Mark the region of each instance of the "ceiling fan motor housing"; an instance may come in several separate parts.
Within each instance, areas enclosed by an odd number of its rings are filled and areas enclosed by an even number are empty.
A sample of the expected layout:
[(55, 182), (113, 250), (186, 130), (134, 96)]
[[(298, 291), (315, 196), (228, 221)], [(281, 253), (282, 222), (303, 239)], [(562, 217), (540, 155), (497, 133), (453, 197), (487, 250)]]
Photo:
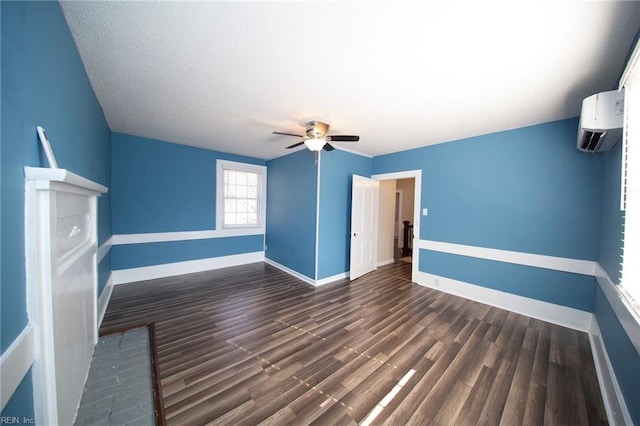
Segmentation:
[(308, 126), (305, 131), (306, 135), (310, 138), (323, 138), (326, 134), (328, 130), (329, 126), (328, 124), (316, 121), (312, 121), (308, 123)]

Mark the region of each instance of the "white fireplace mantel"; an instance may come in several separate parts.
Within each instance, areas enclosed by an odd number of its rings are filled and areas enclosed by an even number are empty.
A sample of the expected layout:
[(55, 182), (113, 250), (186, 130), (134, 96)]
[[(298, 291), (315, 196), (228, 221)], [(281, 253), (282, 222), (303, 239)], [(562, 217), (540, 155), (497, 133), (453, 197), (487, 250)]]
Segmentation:
[(28, 316), (34, 331), (34, 358), (33, 371), (35, 418), (37, 424), (72, 424), (86, 379), (94, 347), (97, 341), (97, 197), (108, 191), (106, 187), (64, 169), (25, 167), (25, 246)]
[(107, 192), (108, 188), (104, 186), (64, 169), (45, 168), (33, 167), (25, 167), (24, 170), (26, 180), (39, 182), (38, 189), (45, 189), (47, 182), (57, 182), (64, 183), (101, 194)]

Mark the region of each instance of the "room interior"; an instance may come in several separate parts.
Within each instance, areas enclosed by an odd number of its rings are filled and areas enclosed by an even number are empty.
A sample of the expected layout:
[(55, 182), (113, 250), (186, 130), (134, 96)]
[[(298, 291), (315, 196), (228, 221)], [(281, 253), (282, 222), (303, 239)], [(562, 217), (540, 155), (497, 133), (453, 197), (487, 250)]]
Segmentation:
[[(394, 264), (396, 194), (402, 193), (402, 216), (413, 224), (410, 280), (419, 291), (438, 291), (530, 318), (530, 324), (550, 323), (585, 335), (591, 353), (608, 422), (616, 424), (640, 424), (640, 321), (617, 297), (623, 216), (620, 207), (622, 142), (605, 152), (587, 154), (575, 148), (582, 100), (592, 94), (616, 89), (639, 38), (640, 2), (559, 2), (551, 4), (392, 3), (285, 3), (1, 2), (2, 106), (1, 283), (2, 417), (41, 420), (33, 318), (29, 315), (25, 178), (25, 167), (48, 168), (35, 126), (45, 127), (59, 166), (107, 190), (96, 198), (95, 293), (96, 331), (107, 317), (112, 295), (126, 294), (140, 281), (172, 286), (182, 274), (220, 274), (228, 268), (256, 275), (256, 265), (303, 294), (320, 294), (350, 285), (353, 175), (368, 178), (381, 186), (374, 264), (380, 270)], [(220, 182), (216, 167), (226, 162), (264, 169), (264, 222), (257, 228), (224, 229), (218, 225)], [(359, 141), (330, 141), (333, 150), (310, 151), (304, 144), (287, 150), (300, 139), (272, 132), (302, 135), (312, 119), (330, 124), (328, 135), (359, 135)]]

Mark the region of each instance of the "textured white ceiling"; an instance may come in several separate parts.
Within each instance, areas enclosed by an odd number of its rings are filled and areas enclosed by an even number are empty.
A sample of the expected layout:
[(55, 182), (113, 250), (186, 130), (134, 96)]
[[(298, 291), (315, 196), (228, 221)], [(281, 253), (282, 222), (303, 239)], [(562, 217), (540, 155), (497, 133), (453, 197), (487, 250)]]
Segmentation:
[(74, 1), (61, 4), (93, 87), (113, 131), (267, 159), (283, 155), (296, 138), (272, 135), (272, 130), (302, 134), (305, 122), (314, 119), (331, 123), (330, 133), (361, 135), (360, 143), (335, 143), (370, 156), (576, 116), (584, 96), (615, 88), (633, 38), (640, 26), (640, 2), (481, 2), (138, 2)]

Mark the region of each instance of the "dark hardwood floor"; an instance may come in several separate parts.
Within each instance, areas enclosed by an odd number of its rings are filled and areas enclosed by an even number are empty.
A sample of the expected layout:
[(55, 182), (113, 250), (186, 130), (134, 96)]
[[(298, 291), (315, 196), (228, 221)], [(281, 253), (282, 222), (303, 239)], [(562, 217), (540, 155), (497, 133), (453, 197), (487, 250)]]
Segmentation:
[(433, 290), (411, 283), (410, 264), (397, 262), (350, 283), (343, 281), (315, 288), (266, 264), (261, 263), (115, 287), (102, 327), (108, 329), (155, 320), (162, 388), (168, 424), (183, 425), (212, 424), (359, 424), (375, 409), (380, 412), (371, 424), (487, 424), (538, 424), (561, 425), (605, 424), (606, 419), (588, 339), (586, 334)]

